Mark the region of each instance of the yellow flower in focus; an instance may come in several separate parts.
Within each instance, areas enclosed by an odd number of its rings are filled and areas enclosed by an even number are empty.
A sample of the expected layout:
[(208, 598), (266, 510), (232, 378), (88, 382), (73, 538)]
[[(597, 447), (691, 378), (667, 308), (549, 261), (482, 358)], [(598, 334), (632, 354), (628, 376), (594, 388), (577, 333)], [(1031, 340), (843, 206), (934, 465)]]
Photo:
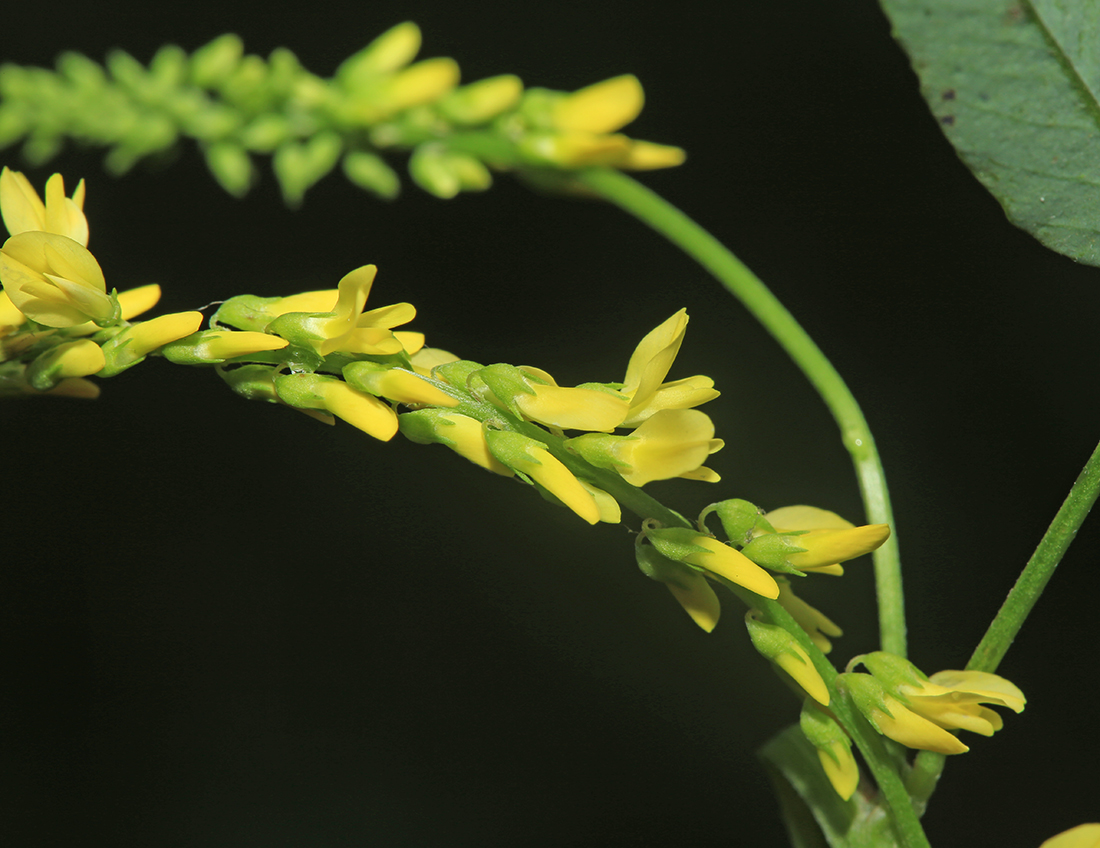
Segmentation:
[(770, 599), (778, 598), (779, 588), (776, 582), (768, 572), (758, 566), (738, 551), (709, 536), (697, 535), (692, 540), (692, 545), (705, 549), (701, 552), (692, 552), (679, 558), (683, 561), (698, 566), (712, 573)]
[(1100, 823), (1087, 823), (1069, 829), (1046, 840), (1041, 844), (1040, 848), (1100, 848)]
[(629, 411), (620, 426), (636, 427), (660, 409), (686, 409), (695, 407), (718, 397), (719, 393), (713, 389), (713, 380), (701, 375), (669, 383), (663, 382), (680, 349), (689, 319), (685, 309), (681, 309), (643, 338), (630, 358), (621, 392), (630, 398)]
[(856, 791), (860, 778), (859, 769), (851, 751), (851, 740), (843, 729), (830, 714), (816, 706), (812, 699), (805, 699), (800, 718), (800, 728), (803, 734), (816, 750), (823, 769), (832, 786), (842, 800), (847, 801)]
[(196, 332), (205, 318), (198, 310), (178, 313), (169, 313), (131, 326), (116, 335), (103, 345), (103, 352), (106, 357), (106, 365), (100, 373), (105, 377), (114, 376), (137, 364), (149, 354), (170, 343)]
[(708, 456), (724, 447), (722, 439), (714, 439), (714, 422), (704, 413), (692, 409), (658, 410), (630, 435), (616, 439), (610, 453), (623, 465), (619, 469), (624, 479), (633, 485), (640, 487), (651, 481), (681, 477), (716, 482), (720, 479), (718, 474), (701, 466)]
[(560, 387), (547, 372), (528, 366), (523, 366), (519, 369), (525, 376), (524, 381), (531, 393), (521, 392), (514, 397), (515, 404), (529, 420), (563, 430), (573, 429), (608, 432), (618, 427), (628, 410), (628, 402), (617, 393), (584, 387)]
[(107, 294), (103, 272), (92, 254), (83, 245), (66, 236), (38, 231), (26, 231), (10, 237), (0, 250), (0, 279), (13, 305), (32, 321), (54, 328), (71, 327), (91, 320), (100, 326), (107, 326), (119, 318), (120, 308), (116, 298)]
[(765, 518), (779, 534), (803, 531), (800, 535), (790, 537), (791, 545), (805, 550), (788, 554), (787, 560), (790, 565), (802, 571), (840, 576), (844, 573), (840, 563), (871, 552), (883, 544), (890, 535), (890, 528), (885, 524), (856, 526), (830, 511), (808, 506), (789, 506), (766, 513)]
[(79, 182), (71, 198), (65, 196), (63, 177), (55, 172), (46, 183), (45, 204), (23, 174), (4, 167), (0, 174), (0, 211), (9, 234), (13, 236), (23, 232), (40, 231), (66, 236), (86, 247), (89, 235), (88, 224), (82, 210), (85, 192), (83, 179)]
[(406, 302), (377, 308), (368, 312), (363, 311), (377, 272), (376, 265), (365, 265), (343, 276), (338, 286), (335, 305), (328, 312), (283, 311), (288, 304), (295, 306), (328, 303), (328, 292), (313, 292), (281, 299), (274, 307), (280, 314), (266, 326), (266, 331), (282, 336), (293, 343), (311, 347), (323, 356), (336, 352), (382, 355), (401, 353), (405, 348), (391, 331), (392, 327), (406, 323), (415, 317), (415, 307)]
[(340, 379), (318, 374), (299, 373), (276, 376), (274, 384), (279, 399), (291, 406), (306, 410), (321, 410), (344, 420), (353, 426), (382, 441), (389, 441), (398, 432), (398, 417), (391, 407), (372, 395), (359, 391)]
[(847, 690), (855, 704), (878, 732), (910, 748), (932, 751), (948, 755), (963, 753), (970, 749), (956, 737), (938, 725), (909, 709), (885, 689), (882, 683), (870, 674), (856, 673), (845, 673), (838, 676), (838, 684)]
[(500, 462), (528, 478), (591, 525), (601, 520), (603, 513), (595, 498), (566, 466), (549, 452), (544, 444), (536, 440), (515, 432), (485, 428), (484, 434), (490, 451)]

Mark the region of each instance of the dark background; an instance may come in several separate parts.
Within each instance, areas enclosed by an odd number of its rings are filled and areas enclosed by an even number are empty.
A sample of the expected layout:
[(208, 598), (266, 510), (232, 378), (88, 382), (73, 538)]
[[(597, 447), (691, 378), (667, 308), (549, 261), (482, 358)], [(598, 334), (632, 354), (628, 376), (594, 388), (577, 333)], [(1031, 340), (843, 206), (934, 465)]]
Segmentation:
[[(637, 572), (630, 549), (635, 522), (594, 528), (437, 447), (379, 443), (343, 424), (329, 429), (287, 410), (241, 401), (212, 374), (152, 360), (104, 384), (99, 401), (29, 400), (1, 407), (5, 544), (1, 613), (4, 842), (11, 845), (274, 846), (708, 846), (785, 844), (754, 749), (796, 717), (797, 707), (749, 646), (732, 597), (714, 635), (697, 630), (663, 589)], [(167, 40), (191, 50), (224, 31), (237, 31), (253, 53), (285, 45), (322, 76), (386, 27), (410, 18), (424, 29), (424, 55), (454, 55), (468, 80), (513, 71), (530, 84), (569, 90), (626, 71), (642, 78), (649, 102), (630, 134), (687, 148), (686, 165), (642, 178), (730, 245), (775, 290), (843, 372), (875, 430), (892, 488), (906, 570), (912, 657), (927, 672), (963, 665), (1096, 442), (1098, 272), (1049, 252), (1017, 229), (962, 166), (922, 105), (915, 79), (874, 2), (761, 4), (496, 3), (222, 4), (215, 6), (101, 3), (55, 13), (25, 5), (5, 12), (3, 60), (48, 66), (62, 48), (99, 58), (118, 45), (145, 62)], [(188, 147), (168, 169), (142, 167), (119, 181), (104, 175), (97, 152), (71, 151), (29, 175), (38, 187), (52, 170), (88, 178), (92, 247), (115, 287), (161, 282), (166, 312), (245, 292), (274, 295), (327, 286), (367, 261), (381, 266), (371, 302), (414, 301), (429, 342), (477, 360), (539, 364), (564, 383), (618, 379), (640, 336), (683, 305), (693, 320), (673, 377), (709, 373), (725, 394), (707, 407), (728, 446), (711, 460), (722, 484), (655, 483), (654, 494), (687, 514), (720, 497), (745, 497), (768, 508), (805, 501), (860, 518), (858, 490), (833, 422), (803, 378), (752, 319), (697, 266), (632, 220), (600, 204), (537, 196), (503, 175), (488, 193), (439, 202), (410, 185), (396, 204), (378, 203), (334, 174), (312, 190), (298, 212), (282, 207), (271, 174), (242, 202), (226, 196)], [(1031, 697), (1027, 711), (950, 763), (926, 820), (933, 845), (1029, 845), (1097, 815), (1095, 526), (1087, 526), (1000, 669)], [(843, 580), (811, 579), (802, 593), (847, 629), (833, 654), (838, 664), (877, 645), (870, 561), (852, 564)]]

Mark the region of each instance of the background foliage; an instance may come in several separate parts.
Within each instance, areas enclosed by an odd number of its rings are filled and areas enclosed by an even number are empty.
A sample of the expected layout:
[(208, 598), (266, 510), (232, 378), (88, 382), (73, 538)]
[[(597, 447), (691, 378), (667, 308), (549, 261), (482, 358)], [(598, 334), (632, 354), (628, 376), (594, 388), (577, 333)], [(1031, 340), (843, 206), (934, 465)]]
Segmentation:
[[(63, 844), (78, 835), (116, 844), (643, 845), (727, 845), (731, 837), (778, 845), (783, 837), (753, 751), (797, 712), (748, 645), (734, 603), (712, 637), (695, 630), (663, 589), (637, 574), (624, 528), (593, 528), (436, 448), (373, 442), (353, 430), (236, 399), (215, 377), (153, 361), (106, 384), (99, 402), (17, 402), (0, 407), (10, 546), (1, 575), (5, 827), (17, 845)], [(643, 79), (650, 102), (631, 135), (686, 147), (688, 164), (644, 179), (730, 245), (789, 305), (847, 377), (875, 430), (894, 492), (910, 604), (912, 659), (928, 671), (962, 665), (1098, 438), (1090, 412), (1098, 272), (1050, 252), (1012, 226), (944, 140), (875, 3), (685, 4), (672, 22), (638, 14), (636, 5), (386, 3), (305, 7), (283, 16), (250, 2), (176, 8), (111, 2), (48, 20), (28, 6), (5, 14), (8, 31), (36, 36), (5, 41), (4, 60), (47, 65), (61, 48), (99, 57), (116, 45), (145, 60), (166, 40), (191, 49), (230, 29), (261, 55), (282, 44), (322, 75), (388, 25), (412, 18), (425, 30), (425, 55), (454, 55), (468, 79), (515, 71), (529, 84), (569, 89), (628, 70)], [(829, 417), (788, 361), (706, 275), (625, 217), (597, 205), (536, 196), (503, 177), (489, 193), (442, 203), (411, 188), (395, 205), (380, 204), (333, 175), (313, 190), (297, 213), (284, 209), (270, 177), (242, 202), (219, 190), (192, 149), (170, 166), (109, 181), (93, 153), (68, 152), (48, 169), (88, 178), (92, 245), (114, 285), (161, 282), (164, 311), (192, 308), (233, 293), (281, 294), (328, 285), (362, 262), (378, 263), (377, 302), (414, 301), (430, 341), (470, 357), (541, 365), (565, 383), (617, 378), (638, 337), (683, 305), (693, 317), (676, 375), (710, 373), (726, 394), (708, 408), (728, 446), (712, 463), (725, 478), (713, 495), (747, 497), (767, 507), (806, 501), (858, 518), (857, 488)], [(932, 844), (1031, 844), (1087, 818), (1096, 741), (1079, 733), (1095, 710), (1076, 678), (1092, 645), (1093, 528), (1088, 525), (1000, 670), (1029, 694), (1028, 711), (948, 767), (928, 818)], [(870, 566), (855, 564), (843, 581), (817, 581), (807, 596), (846, 626), (836, 660), (876, 647)], [(656, 493), (685, 512), (703, 506), (712, 492), (687, 483), (657, 486)], [(1028, 780), (1029, 806), (1014, 819), (1003, 803)]]

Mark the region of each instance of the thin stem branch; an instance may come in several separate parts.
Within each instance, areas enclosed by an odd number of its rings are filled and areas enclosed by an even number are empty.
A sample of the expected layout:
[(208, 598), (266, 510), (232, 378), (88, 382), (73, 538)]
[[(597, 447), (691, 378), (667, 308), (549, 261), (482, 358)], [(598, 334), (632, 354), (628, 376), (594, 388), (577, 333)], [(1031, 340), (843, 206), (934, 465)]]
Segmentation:
[[(967, 670), (994, 672), (1041, 595), (1100, 493), (1100, 445), (1098, 445), (1083, 468), (1062, 505), (967, 663)], [(920, 809), (925, 805), (935, 788), (945, 763), (945, 756), (925, 751), (918, 755), (908, 781), (908, 787)]]
[[(582, 184), (656, 230), (711, 272), (756, 317), (797, 364), (821, 396), (840, 428), (842, 439), (853, 460), (868, 520), (873, 523), (885, 523), (896, 530), (881, 460), (868, 425), (857, 402), (836, 370), (800, 325), (764, 284), (720, 242), (667, 201), (619, 171), (592, 168), (575, 175)], [(882, 649), (903, 656), (907, 653), (903, 590), (896, 532), (874, 555)]]

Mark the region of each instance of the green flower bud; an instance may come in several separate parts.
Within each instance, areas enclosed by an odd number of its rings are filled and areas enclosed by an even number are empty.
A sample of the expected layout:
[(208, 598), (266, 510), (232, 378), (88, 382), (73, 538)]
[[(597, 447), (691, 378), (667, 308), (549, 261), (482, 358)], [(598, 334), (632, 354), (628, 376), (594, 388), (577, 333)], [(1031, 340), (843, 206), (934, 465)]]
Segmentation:
[(343, 142), (339, 135), (333, 132), (321, 132), (303, 143), (289, 142), (282, 145), (274, 152), (272, 166), (281, 188), (285, 202), (290, 206), (300, 205), (306, 191), (333, 169), (337, 163), (343, 150)]
[(190, 60), (190, 73), (192, 82), (198, 86), (210, 89), (218, 87), (222, 81), (231, 75), (241, 60), (243, 53), (243, 43), (239, 36), (232, 34), (224, 34), (207, 43), (192, 54)]
[(463, 190), (480, 191), (489, 188), (492, 183), (491, 174), (481, 162), (470, 155), (453, 151), (438, 143), (433, 142), (417, 145), (409, 161), (409, 172), (414, 181), (426, 191), (442, 199), (451, 199)]
[(803, 572), (789, 564), (788, 559), (792, 553), (800, 552), (805, 550), (797, 546), (797, 536), (780, 535), (773, 533), (766, 533), (754, 539), (742, 548), (742, 553), (757, 564), (775, 571), (802, 576), (807, 576)]
[(243, 197), (250, 188), (254, 173), (251, 160), (247, 152), (237, 142), (223, 141), (212, 144), (205, 149), (205, 157), (207, 165), (214, 177), (225, 190), (235, 197)]
[(371, 192), (380, 198), (387, 200), (394, 200), (400, 194), (400, 177), (380, 156), (362, 151), (350, 151), (343, 159), (343, 170), (348, 179), (358, 186)]

